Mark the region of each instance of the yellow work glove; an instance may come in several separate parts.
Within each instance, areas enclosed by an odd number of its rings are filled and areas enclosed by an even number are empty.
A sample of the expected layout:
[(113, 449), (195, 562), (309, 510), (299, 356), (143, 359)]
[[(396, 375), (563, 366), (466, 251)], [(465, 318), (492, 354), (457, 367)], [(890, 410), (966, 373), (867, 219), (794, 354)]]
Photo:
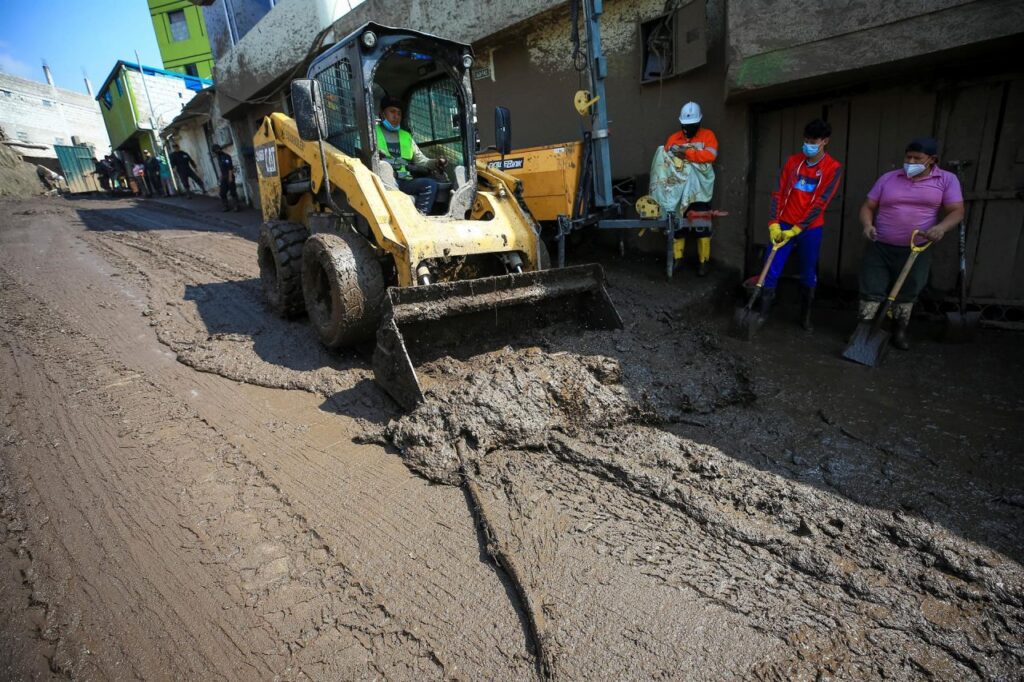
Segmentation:
[(803, 231), (802, 228), (795, 226), (791, 228), (780, 233), (781, 241), (788, 240), (797, 236)]
[(777, 222), (773, 222), (768, 225), (770, 240), (774, 243), (781, 241), (781, 237), (780, 236), (782, 232), (780, 224)]

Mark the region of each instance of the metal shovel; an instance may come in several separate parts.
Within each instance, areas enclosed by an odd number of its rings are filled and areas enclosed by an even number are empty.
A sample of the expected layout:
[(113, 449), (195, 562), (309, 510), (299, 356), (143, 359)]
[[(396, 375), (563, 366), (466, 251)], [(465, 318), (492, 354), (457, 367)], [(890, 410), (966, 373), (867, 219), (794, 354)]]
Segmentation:
[(746, 306), (736, 309), (733, 317), (731, 331), (732, 335), (747, 341), (751, 340), (760, 326), (761, 321), (759, 315), (753, 312), (754, 303), (762, 292), (765, 278), (777, 251), (789, 240), (787, 239), (781, 242), (774, 244), (767, 258)]
[(859, 323), (852, 336), (847, 347), (843, 353), (843, 357), (861, 364), (874, 367), (879, 363), (888, 349), (890, 333), (882, 329), (882, 324), (912, 267), (918, 255), (931, 245), (931, 240), (918, 247), (915, 242), (920, 231), (914, 230), (911, 237), (911, 252), (906, 262), (888, 296), (872, 321), (863, 321)]
[(966, 267), (966, 215), (959, 225), (959, 284), (960, 294), (958, 311), (946, 312), (946, 324), (944, 336), (945, 340), (955, 342), (964, 342), (972, 339), (978, 326), (981, 315), (980, 311), (966, 311), (967, 284)]

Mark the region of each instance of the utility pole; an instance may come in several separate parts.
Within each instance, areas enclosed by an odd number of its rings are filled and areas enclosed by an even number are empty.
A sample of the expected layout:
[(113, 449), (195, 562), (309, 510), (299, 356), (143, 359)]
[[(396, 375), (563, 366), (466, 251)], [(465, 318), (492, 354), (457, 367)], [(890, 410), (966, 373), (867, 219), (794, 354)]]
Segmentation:
[(157, 143), (156, 130), (156, 125), (154, 115), (154, 109), (146, 81), (144, 71), (144, 67), (141, 62), (138, 51), (135, 50), (136, 59), (147, 100), (149, 108), (149, 121), (151, 129), (151, 137), (154, 153), (159, 153), (159, 147)]

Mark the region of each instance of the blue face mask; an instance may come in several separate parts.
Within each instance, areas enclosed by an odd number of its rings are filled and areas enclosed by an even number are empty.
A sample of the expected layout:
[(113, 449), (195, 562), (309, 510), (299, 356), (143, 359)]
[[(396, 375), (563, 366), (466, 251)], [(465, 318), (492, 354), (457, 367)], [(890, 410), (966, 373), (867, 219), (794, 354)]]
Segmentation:
[(920, 164), (904, 163), (904, 170), (906, 175), (911, 178), (921, 174), (925, 171), (927, 167), (926, 164)]
[(820, 144), (815, 144), (804, 142), (802, 149), (803, 153), (806, 157), (811, 158), (815, 157), (819, 153), (821, 146)]
[(391, 123), (386, 118), (381, 121), (384, 128), (392, 132), (396, 132), (400, 130), (400, 125), (395, 125)]

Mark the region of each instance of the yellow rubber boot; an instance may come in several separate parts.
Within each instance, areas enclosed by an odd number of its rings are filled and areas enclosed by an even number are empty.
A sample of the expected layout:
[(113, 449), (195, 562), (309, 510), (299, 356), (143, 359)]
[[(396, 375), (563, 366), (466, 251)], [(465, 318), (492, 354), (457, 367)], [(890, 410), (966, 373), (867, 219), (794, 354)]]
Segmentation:
[(677, 261), (681, 260), (683, 257), (685, 243), (685, 239), (675, 239), (673, 245), (674, 259)]
[(698, 258), (698, 276), (705, 276), (707, 273), (708, 263), (710, 259), (711, 245), (711, 237), (700, 237), (697, 242)]

